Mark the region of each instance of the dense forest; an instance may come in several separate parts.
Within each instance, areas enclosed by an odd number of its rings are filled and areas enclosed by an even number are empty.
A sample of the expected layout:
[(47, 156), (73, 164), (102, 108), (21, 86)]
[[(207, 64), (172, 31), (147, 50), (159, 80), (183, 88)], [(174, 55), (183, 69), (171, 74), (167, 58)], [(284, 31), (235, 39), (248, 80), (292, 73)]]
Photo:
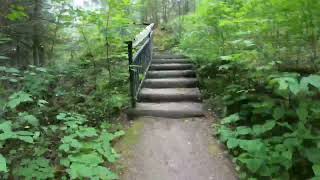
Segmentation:
[(0, 0), (0, 179), (119, 179), (115, 165), (121, 154), (117, 153), (113, 147), (115, 141), (125, 135), (125, 129), (121, 121), (125, 119), (123, 115), (130, 106), (128, 75), (128, 58), (126, 41), (132, 40), (147, 24), (156, 23), (155, 51), (172, 51), (190, 57), (196, 65), (204, 98), (207, 104), (221, 120), (214, 125), (213, 132), (226, 147), (231, 155), (240, 179), (320, 179), (320, 81), (320, 53), (320, 1), (314, 0), (90, 0)]

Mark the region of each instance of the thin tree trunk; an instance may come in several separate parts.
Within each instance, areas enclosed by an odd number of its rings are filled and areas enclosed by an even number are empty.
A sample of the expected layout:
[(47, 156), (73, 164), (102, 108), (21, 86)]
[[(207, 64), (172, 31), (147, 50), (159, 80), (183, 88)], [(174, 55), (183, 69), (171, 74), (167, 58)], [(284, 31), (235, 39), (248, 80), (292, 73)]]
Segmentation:
[(41, 65), (40, 64), (40, 54), (39, 50), (40, 46), (39, 29), (40, 9), (41, 11), (40, 4), (40, 0), (34, 0), (33, 19), (32, 17), (33, 29), (33, 47), (32, 45), (33, 53), (33, 64), (37, 66)]
[(108, 38), (110, 19), (110, 12), (111, 8), (110, 6), (108, 11), (107, 18), (107, 24), (106, 29), (107, 27), (106, 34), (106, 50), (107, 66), (109, 75), (109, 79), (110, 81), (112, 77), (111, 73), (112, 75), (111, 68), (111, 63), (109, 57), (109, 36)]

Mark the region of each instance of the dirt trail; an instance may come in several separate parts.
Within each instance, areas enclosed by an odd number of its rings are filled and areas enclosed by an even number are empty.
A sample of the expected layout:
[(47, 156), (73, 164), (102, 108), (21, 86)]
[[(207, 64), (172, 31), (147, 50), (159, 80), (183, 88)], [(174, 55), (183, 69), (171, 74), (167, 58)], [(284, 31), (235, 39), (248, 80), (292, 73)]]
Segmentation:
[(236, 178), (233, 166), (229, 159), (225, 157), (224, 153), (216, 141), (211, 136), (210, 122), (203, 118), (176, 119), (172, 119), (148, 117), (144, 117), (137, 120), (135, 123), (139, 123), (143, 122), (143, 127), (139, 131), (139, 137), (136, 144), (131, 147), (126, 148), (133, 148), (129, 156), (125, 156), (123, 162), (126, 169), (120, 180), (235, 180)]

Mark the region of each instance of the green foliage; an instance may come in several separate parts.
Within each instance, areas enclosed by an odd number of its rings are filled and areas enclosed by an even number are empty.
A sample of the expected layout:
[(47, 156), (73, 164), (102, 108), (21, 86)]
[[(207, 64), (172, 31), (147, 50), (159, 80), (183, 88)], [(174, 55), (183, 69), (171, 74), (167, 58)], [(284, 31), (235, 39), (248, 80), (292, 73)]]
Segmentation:
[(220, 114), (224, 117), (217, 129), (220, 140), (225, 143), (230, 152), (234, 155), (241, 179), (318, 179), (318, 156), (313, 156), (319, 147), (319, 107), (320, 79), (318, 66), (319, 62), (319, 33), (316, 27), (320, 25), (320, 16), (315, 7), (320, 5), (318, 1), (310, 0), (305, 1), (301, 0), (285, 1), (281, 0), (223, 1), (218, 1), (203, 0), (195, 12), (184, 17), (183, 32), (180, 42), (179, 49), (197, 63), (200, 80), (207, 97), (214, 100), (220, 100), (220, 108)]
[(84, 124), (87, 120), (84, 116), (77, 114), (64, 113), (60, 113), (57, 117), (57, 119), (63, 121), (64, 125), (60, 129), (68, 133), (62, 138), (59, 148), (61, 155), (62, 159), (60, 161), (61, 165), (65, 166), (67, 168), (67, 172), (72, 179), (84, 178), (105, 179), (118, 179), (117, 175), (116, 175), (107, 168), (102, 165), (107, 161), (110, 163), (114, 163), (119, 156), (114, 150), (111, 145), (111, 142), (116, 136), (105, 131), (98, 132), (96, 128), (84, 126)]
[(127, 107), (129, 102), (128, 91), (127, 49), (123, 47), (125, 41), (132, 40), (136, 33), (143, 27), (136, 25), (136, 1), (126, 0), (112, 0), (98, 2), (99, 6), (92, 9), (88, 7), (75, 7), (73, 1), (62, 0), (42, 1), (28, 1), (7, 1), (2, 3), (0, 9), (1, 28), (0, 41), (0, 137), (1, 150), (0, 159), (0, 179), (118, 179), (118, 176), (110, 169), (120, 156), (113, 148), (113, 141), (124, 134), (120, 127), (115, 128), (114, 123), (123, 109)]
[[(233, 153), (236, 157), (237, 163), (245, 167), (248, 171), (246, 176), (265, 177), (270, 177), (286, 179), (290, 177), (310, 177), (310, 167), (318, 164), (319, 158), (313, 155), (318, 153), (314, 151), (318, 148), (319, 134), (310, 124), (316, 125), (317, 116), (313, 113), (319, 111), (319, 103), (313, 100), (316, 94), (320, 92), (320, 89), (314, 89), (305, 88), (307, 83), (311, 87), (310, 79), (314, 80), (320, 78), (320, 76), (314, 75), (309, 76), (297, 79), (292, 77), (290, 78), (283, 76), (281, 77), (271, 76), (268, 88), (281, 97), (270, 97), (261, 99), (260, 95), (251, 93), (240, 105), (239, 113), (230, 115), (222, 120), (221, 125), (218, 129), (218, 133), (221, 139)], [(304, 168), (305, 174), (290, 174), (297, 167)], [(233, 104), (238, 104), (237, 98), (233, 98), (234, 102), (228, 102), (227, 108), (232, 108)], [(302, 161), (308, 162), (309, 166), (299, 167)], [(289, 174), (284, 174), (281, 172), (288, 172)], [(261, 101), (257, 101), (260, 97)]]
[(27, 124), (31, 125), (35, 127), (39, 126), (39, 121), (35, 116), (31, 115), (26, 112), (22, 112), (24, 113), (20, 113), (18, 114), (20, 122), (18, 123), (23, 124)]
[[(21, 91), (10, 96), (9, 101), (16, 101), (15, 106), (8, 106), (7, 117), (13, 118), (12, 113), (16, 112), (19, 105), (19, 112), (16, 116), (18, 121), (3, 121), (0, 125), (0, 140), (2, 152), (8, 152), (5, 158), (2, 154), (0, 157), (0, 164), (1, 172), (5, 173), (14, 172), (14, 177), (28, 179), (50, 179), (60, 177), (62, 171), (62, 176), (72, 179), (92, 178), (93, 179), (118, 179), (118, 176), (105, 166), (109, 164), (115, 163), (119, 156), (112, 147), (112, 141), (120, 136), (124, 135), (124, 131), (116, 131), (113, 133), (108, 133), (105, 125), (97, 126), (91, 126), (89, 121), (85, 115), (70, 112), (60, 113), (56, 115), (56, 120), (48, 122), (38, 118), (31, 114), (32, 111), (34, 114), (39, 106), (27, 105), (22, 103), (28, 102), (41, 105), (49, 103), (43, 100), (36, 101), (36, 98), (31, 95)], [(55, 161), (44, 158), (50, 156), (50, 152), (56, 154)], [(29, 159), (19, 155), (18, 151), (25, 151), (29, 153), (21, 153), (29, 156)], [(26, 107), (33, 107), (36, 109), (28, 108), (28, 111), (21, 111)], [(14, 140), (19, 140), (28, 144), (19, 143)], [(17, 158), (23, 158), (17, 161), (16, 159), (14, 164), (12, 160)], [(46, 106), (42, 106), (42, 110), (48, 110)], [(36, 148), (32, 145), (34, 143), (38, 144)], [(42, 133), (36, 130), (42, 128)], [(16, 146), (10, 146), (15, 141)], [(17, 129), (26, 129), (29, 131), (23, 130), (14, 130)], [(59, 177), (58, 174), (58, 169), (55, 167), (59, 167)], [(49, 123), (49, 125), (44, 124)]]
[(7, 165), (6, 161), (5, 156), (4, 158), (2, 154), (0, 154), (0, 172), (7, 172), (7, 166), (6, 163)]
[[(14, 131), (12, 128), (12, 122), (10, 121), (4, 121), (0, 123), (0, 149), (4, 149), (7, 144), (9, 144), (8, 140), (9, 141), (19, 140), (28, 143), (34, 143), (34, 139), (36, 139), (37, 138), (34, 133), (27, 131)], [(7, 163), (7, 161), (5, 157), (1, 154), (0, 155), (0, 172), (8, 172)]]
[(42, 180), (46, 179), (50, 179), (54, 178), (54, 174), (55, 172), (54, 168), (50, 165), (50, 161), (42, 157), (40, 157), (36, 159), (24, 159), (20, 162), (20, 166), (12, 172), (18, 177), (22, 177), (25, 179), (42, 179)]
[(9, 101), (7, 105), (10, 109), (14, 109), (18, 106), (23, 103), (29, 102), (33, 102), (33, 98), (32, 100), (31, 95), (22, 91), (15, 93), (9, 97)]
[(14, 21), (23, 20), (23, 19), (28, 17), (28, 16), (25, 12), (25, 8), (22, 6), (18, 6), (12, 5), (10, 10), (12, 11), (6, 16), (9, 20)]
[(32, 137), (35, 135), (31, 132), (25, 131), (13, 131), (12, 128), (12, 123), (9, 121), (5, 121), (0, 124), (0, 142), (1, 147), (3, 147), (7, 140), (17, 139), (28, 143), (32, 143), (34, 142), (33, 140), (37, 137)]

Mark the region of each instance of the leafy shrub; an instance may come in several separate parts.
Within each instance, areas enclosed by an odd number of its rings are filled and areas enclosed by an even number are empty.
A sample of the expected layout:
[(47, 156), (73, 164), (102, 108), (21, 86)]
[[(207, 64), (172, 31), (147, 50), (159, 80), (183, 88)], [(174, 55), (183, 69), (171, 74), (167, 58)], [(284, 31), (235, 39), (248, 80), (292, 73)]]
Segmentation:
[[(217, 134), (234, 156), (241, 179), (319, 179), (319, 115), (319, 94), (320, 79), (318, 65), (319, 41), (310, 39), (309, 36), (319, 40), (319, 34), (305, 31), (309, 28), (298, 25), (307, 21), (319, 25), (319, 13), (312, 13), (307, 15), (298, 9), (304, 7), (307, 12), (315, 12), (315, 8), (320, 2), (299, 0), (289, 1), (278, 0), (261, 2), (260, 0), (244, 1), (217, 1), (203, 0), (195, 12), (184, 17), (183, 30), (179, 48), (183, 53), (191, 57), (197, 65), (202, 88), (211, 104), (220, 104), (219, 111), (224, 118), (216, 128)], [(316, 45), (311, 48), (310, 44)]]
[[(127, 102), (125, 87), (126, 80), (108, 82), (103, 86), (92, 80), (92, 76), (85, 76), (84, 73), (88, 75), (93, 71), (90, 66), (85, 69), (75, 63), (72, 68), (68, 71), (54, 67), (50, 69), (31, 67), (25, 71), (7, 68), (3, 68), (6, 74), (9, 78), (2, 80), (4, 85), (13, 90), (15, 84), (19, 85), (19, 91), (13, 91), (4, 104), (3, 113), (0, 119), (0, 141), (1, 145), (0, 164), (0, 177), (4, 179), (16, 178), (31, 179), (52, 179), (56, 178), (69, 179), (80, 179), (84, 178), (101, 179), (118, 179), (118, 177), (109, 167), (116, 162), (119, 156), (112, 147), (112, 141), (125, 133), (117, 129), (111, 130), (106, 120), (111, 121), (111, 118), (125, 106)], [(10, 81), (11, 76), (16, 79), (18, 81)], [(111, 87), (111, 83), (117, 84)], [(108, 132), (109, 128), (112, 133)]]
[[(263, 97), (255, 92), (247, 93), (239, 93), (229, 89), (229, 94), (239, 94), (226, 98), (227, 107), (231, 107), (237, 103), (240, 107), (236, 114), (233, 114), (223, 119), (218, 129), (218, 133), (221, 139), (233, 153), (236, 157), (237, 162), (248, 170), (248, 174), (242, 172), (241, 176), (244, 178), (248, 176), (265, 177), (271, 177), (285, 179), (290, 179), (297, 177), (304, 179), (309, 178), (312, 173), (311, 167), (317, 167), (320, 159), (314, 154), (319, 154), (318, 149), (319, 139), (318, 124), (320, 108), (319, 103), (316, 99), (320, 91), (319, 80), (320, 82), (320, 76), (315, 75), (299, 78), (295, 76), (289, 76), (279, 75), (270, 77), (266, 91), (268, 91), (274, 95)], [(293, 173), (296, 168), (301, 168), (301, 173)], [(239, 96), (242, 96), (242, 102), (238, 103)], [(313, 174), (317, 175), (316, 170)]]

